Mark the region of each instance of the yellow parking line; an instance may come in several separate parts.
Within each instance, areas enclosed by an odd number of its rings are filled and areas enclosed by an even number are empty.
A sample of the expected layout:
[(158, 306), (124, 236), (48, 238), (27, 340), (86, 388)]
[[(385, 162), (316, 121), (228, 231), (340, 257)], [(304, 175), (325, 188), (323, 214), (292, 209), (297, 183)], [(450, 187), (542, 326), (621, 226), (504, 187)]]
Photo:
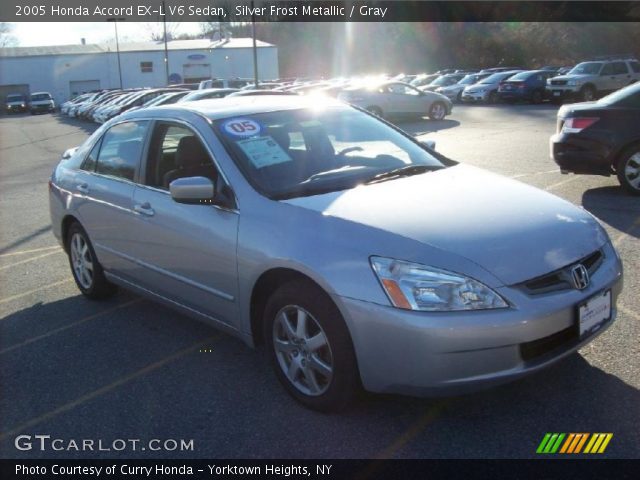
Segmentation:
[(0, 442), (45, 421), (71, 410), (88, 401), (92, 400), (113, 390), (137, 378), (147, 374), (164, 366), (190, 353), (220, 337), (219, 333), (168, 356), (143, 368), (121, 378), (109, 384), (97, 389), (48, 412), (33, 418), (21, 424), (10, 430), (0, 433)]
[(56, 245), (56, 246), (47, 247), (32, 249), (13, 252), (8, 253), (0, 254), (0, 258), (10, 256), (21, 255), (31, 253), (55, 249), (61, 249), (61, 247)]
[(49, 256), (59, 253), (64, 253), (62, 249), (55, 251), (46, 253), (33, 257), (23, 260), (7, 265), (0, 267), (0, 271), (1, 271), (26, 263), (43, 258)]
[(75, 322), (50, 331), (44, 334), (30, 338), (20, 343), (13, 345), (2, 350), (0, 350), (0, 355), (4, 354), (27, 345), (51, 336), (63, 331), (74, 327), (94, 319), (98, 317), (115, 311), (122, 308), (125, 308), (133, 304), (141, 301), (141, 298), (138, 298), (96, 313), (83, 318)]
[(390, 458), (401, 448), (412, 440), (418, 435), (431, 423), (436, 419), (444, 408), (444, 402), (439, 402), (432, 406), (412, 425), (389, 446), (374, 457), (377, 459), (386, 459)]
[(0, 300), (0, 304), (9, 302), (16, 299), (32, 294), (41, 290), (49, 289), (62, 284), (72, 281), (71, 277), (66, 279), (62, 280), (48, 284), (44, 286), (34, 289), (18, 294), (7, 297)]

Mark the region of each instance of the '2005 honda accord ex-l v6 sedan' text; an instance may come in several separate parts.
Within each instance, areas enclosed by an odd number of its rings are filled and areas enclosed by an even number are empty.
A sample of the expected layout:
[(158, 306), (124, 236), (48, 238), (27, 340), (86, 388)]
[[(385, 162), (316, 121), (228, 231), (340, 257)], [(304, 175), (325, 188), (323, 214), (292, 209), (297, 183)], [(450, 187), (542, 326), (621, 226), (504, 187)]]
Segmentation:
[(88, 298), (105, 298), (119, 285), (158, 300), (185, 313), (207, 321), (243, 339), (248, 345), (264, 345), (281, 384), (297, 399), (311, 408), (328, 411), (346, 406), (360, 386), (370, 391), (428, 395), (457, 393), (511, 380), (549, 366), (578, 349), (612, 323), (622, 283), (622, 263), (603, 228), (590, 214), (548, 193), (446, 158), (371, 114), (340, 102), (281, 96), (263, 96), (205, 101), (152, 108), (124, 114), (100, 127), (82, 146), (65, 152), (50, 181), (50, 205), (53, 230), (68, 252), (72, 273), (79, 288)]

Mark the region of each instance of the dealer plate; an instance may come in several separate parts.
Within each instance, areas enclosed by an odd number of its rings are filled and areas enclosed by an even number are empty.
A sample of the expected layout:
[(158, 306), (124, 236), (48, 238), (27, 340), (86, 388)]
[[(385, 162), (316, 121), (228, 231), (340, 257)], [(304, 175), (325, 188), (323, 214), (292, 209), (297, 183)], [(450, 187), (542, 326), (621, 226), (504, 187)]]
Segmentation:
[(597, 330), (601, 327), (603, 323), (611, 318), (611, 290), (606, 290), (590, 298), (585, 302), (579, 305), (579, 315), (580, 337), (584, 336)]

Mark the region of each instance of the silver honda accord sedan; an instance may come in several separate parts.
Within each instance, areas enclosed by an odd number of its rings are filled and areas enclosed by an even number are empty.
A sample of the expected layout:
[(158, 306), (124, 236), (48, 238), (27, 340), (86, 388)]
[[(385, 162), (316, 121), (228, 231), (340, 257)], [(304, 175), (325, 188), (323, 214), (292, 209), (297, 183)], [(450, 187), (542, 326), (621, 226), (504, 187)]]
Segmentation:
[(370, 391), (423, 395), (454, 394), (512, 380), (554, 364), (603, 332), (616, 317), (616, 300), (622, 288), (622, 264), (604, 229), (589, 213), (536, 188), (450, 160), (374, 115), (334, 100), (279, 96), (260, 96), (212, 100), (145, 109), (125, 114), (101, 126), (82, 146), (66, 151), (50, 179), (50, 208), (53, 231), (68, 254), (72, 273), (81, 292), (91, 299), (106, 298), (120, 285), (236, 335), (250, 346), (263, 345), (281, 383), (295, 399), (314, 409), (333, 412), (346, 406), (361, 386)]

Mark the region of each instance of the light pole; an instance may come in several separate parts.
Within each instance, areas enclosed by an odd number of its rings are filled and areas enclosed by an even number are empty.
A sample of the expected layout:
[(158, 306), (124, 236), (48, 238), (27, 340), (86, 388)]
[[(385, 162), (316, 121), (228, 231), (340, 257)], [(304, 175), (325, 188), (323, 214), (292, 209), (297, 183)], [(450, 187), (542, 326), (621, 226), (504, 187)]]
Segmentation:
[(120, 89), (123, 89), (122, 73), (121, 64), (119, 45), (118, 33), (117, 24), (118, 21), (124, 21), (127, 19), (123, 18), (112, 17), (107, 19), (108, 22), (114, 22), (115, 31), (116, 45), (117, 55), (118, 67), (119, 79)]
[[(254, 77), (255, 86), (257, 89), (259, 80), (258, 67), (257, 51), (256, 38), (255, 13), (252, 13), (252, 27), (253, 49), (253, 55)], [(251, 3), (252, 12), (255, 12), (254, 5), (254, 1), (252, 0)]]
[[(169, 86), (169, 65), (167, 37), (166, 14), (163, 17), (164, 41), (164, 52), (165, 56), (164, 61), (165, 65), (166, 85)], [(165, 6), (165, 2), (163, 0), (162, 5), (163, 12), (166, 12)]]

